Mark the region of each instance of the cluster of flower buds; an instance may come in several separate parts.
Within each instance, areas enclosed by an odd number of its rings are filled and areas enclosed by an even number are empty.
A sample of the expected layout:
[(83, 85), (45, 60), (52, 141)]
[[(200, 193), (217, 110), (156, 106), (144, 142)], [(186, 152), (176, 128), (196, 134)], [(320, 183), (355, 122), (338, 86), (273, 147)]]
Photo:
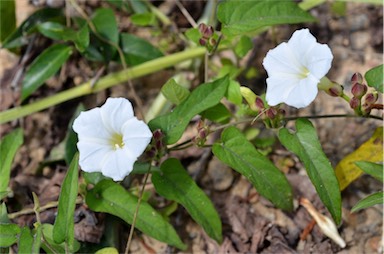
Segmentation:
[(197, 134), (192, 140), (192, 142), (196, 144), (197, 146), (202, 147), (206, 143), (208, 134), (209, 134), (209, 127), (203, 123), (205, 122), (201, 120), (198, 122), (197, 129)]
[(160, 129), (158, 129), (153, 132), (153, 135), (152, 142), (149, 146), (146, 152), (146, 156), (151, 159), (158, 159), (162, 158), (165, 153), (167, 148), (165, 142), (164, 144), (164, 139), (165, 135), (163, 133)]
[(351, 81), (352, 85), (351, 92), (353, 96), (350, 101), (350, 105), (353, 110), (359, 115), (369, 115), (373, 107), (378, 99), (378, 95), (376, 91), (367, 93), (368, 89), (368, 86), (362, 82), (364, 81), (362, 76), (360, 73), (356, 73), (352, 75)]
[(285, 113), (285, 110), (280, 108), (279, 109), (279, 106), (268, 107), (270, 108), (265, 107), (266, 103), (264, 103), (264, 101), (260, 96), (256, 96), (254, 107), (250, 107), (260, 113), (266, 126), (270, 128), (276, 128), (281, 127)]
[(199, 40), (199, 42), (201, 46), (205, 46), (208, 50), (210, 52), (214, 51), (213, 50), (216, 46), (217, 42), (215, 38), (214, 37), (215, 33), (214, 32), (214, 28), (203, 23), (201, 23), (200, 25), (199, 23), (198, 29), (201, 35), (201, 37)]

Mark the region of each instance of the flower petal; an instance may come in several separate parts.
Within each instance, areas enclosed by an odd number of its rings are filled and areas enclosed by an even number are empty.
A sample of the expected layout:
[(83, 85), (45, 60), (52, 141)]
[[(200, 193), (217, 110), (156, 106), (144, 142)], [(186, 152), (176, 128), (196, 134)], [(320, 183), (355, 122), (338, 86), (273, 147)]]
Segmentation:
[(98, 138), (107, 140), (110, 138), (111, 134), (105, 127), (102, 121), (100, 108), (95, 108), (85, 112), (81, 112), (79, 116), (75, 119), (73, 125), (73, 129), (78, 135), (79, 140), (82, 140), (83, 138), (90, 137), (98, 137)]
[(267, 72), (270, 77), (281, 74), (292, 74), (299, 75), (302, 71), (302, 66), (296, 57), (292, 50), (287, 43), (282, 43), (275, 48), (269, 51), (263, 61), (263, 65)]
[(274, 106), (281, 103), (286, 102), (287, 98), (290, 94), (291, 90), (295, 88), (296, 84), (300, 82), (300, 80), (295, 77), (290, 77), (287, 75), (282, 75), (284, 74), (278, 76), (274, 76), (267, 79), (267, 83), (266, 100), (269, 105)]
[(122, 128), (123, 138), (124, 144), (124, 148), (129, 149), (130, 153), (137, 158), (137, 157), (141, 155), (146, 148), (150, 142), (152, 137), (152, 133), (147, 125), (142, 121), (137, 120), (136, 118), (132, 118), (126, 122)]
[(105, 156), (112, 150), (110, 146), (104, 145), (99, 145), (89, 141), (79, 141), (77, 144), (78, 150), (80, 151), (79, 158), (79, 166), (80, 164), (82, 170), (88, 172), (97, 172), (101, 171), (102, 167), (101, 163), (105, 160)]
[(104, 125), (106, 125), (108, 129), (112, 132), (121, 134), (121, 127), (126, 121), (134, 116), (132, 105), (129, 100), (122, 98), (108, 98), (104, 105), (101, 108), (101, 114), (103, 121)]
[(136, 162), (136, 158), (131, 155), (129, 150), (125, 149), (117, 149), (117, 150), (110, 152), (103, 162), (101, 171), (104, 176), (110, 177), (115, 181), (120, 181), (132, 171), (135, 160)]
[(306, 60), (309, 55), (310, 57), (310, 51), (311, 51), (313, 47), (317, 45), (316, 39), (309, 31), (309, 29), (303, 29), (295, 31), (287, 43), (297, 57), (303, 65), (307, 64)]
[(320, 80), (323, 77), (327, 74), (331, 67), (333, 57), (332, 53), (330, 49), (327, 45), (323, 45), (317, 44), (316, 46), (311, 49), (309, 58), (308, 59), (307, 67), (311, 74)]
[(286, 104), (297, 108), (302, 108), (307, 106), (315, 99), (318, 92), (317, 84), (319, 82), (314, 76), (310, 75), (305, 79), (301, 80), (298, 85), (295, 86), (289, 93), (285, 101)]

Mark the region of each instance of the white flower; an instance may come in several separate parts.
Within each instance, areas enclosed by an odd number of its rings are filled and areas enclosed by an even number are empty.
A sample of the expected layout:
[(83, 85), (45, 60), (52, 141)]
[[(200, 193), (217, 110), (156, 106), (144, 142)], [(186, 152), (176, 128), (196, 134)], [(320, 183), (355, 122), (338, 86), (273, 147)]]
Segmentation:
[(275, 48), (269, 51), (263, 61), (263, 65), (268, 74), (267, 83), (266, 99), (269, 105), (274, 106), (283, 102), (293, 107), (300, 108), (308, 106), (316, 97), (318, 90), (317, 84), (321, 81), (319, 80), (326, 75), (330, 68), (333, 57), (331, 50), (326, 44), (321, 44), (316, 42), (316, 38), (310, 33), (308, 29), (302, 29), (295, 32), (287, 43), (283, 42)]
[(105, 176), (113, 178), (114, 181), (120, 181), (132, 171), (134, 163), (143, 152), (151, 140), (152, 134), (149, 128), (144, 122), (137, 119), (134, 115), (132, 105), (129, 100), (122, 98), (108, 98), (104, 105), (81, 113), (75, 120), (73, 126), (74, 131), (78, 134), (79, 141), (77, 145), (80, 155), (79, 160), (79, 164), (84, 171), (89, 172), (100, 172)]

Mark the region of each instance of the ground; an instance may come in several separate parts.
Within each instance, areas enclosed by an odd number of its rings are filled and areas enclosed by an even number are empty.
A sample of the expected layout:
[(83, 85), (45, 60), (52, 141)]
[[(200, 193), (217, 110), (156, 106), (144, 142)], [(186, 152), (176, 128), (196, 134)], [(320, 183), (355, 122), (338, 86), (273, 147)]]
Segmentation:
[[(223, 242), (219, 244), (209, 238), (199, 226), (193, 222), (181, 206), (171, 216), (171, 221), (183, 240), (189, 247), (186, 252), (204, 253), (383, 253), (382, 230), (383, 208), (378, 206), (350, 214), (350, 209), (359, 199), (382, 188), (381, 184), (365, 174), (342, 192), (343, 204), (343, 221), (339, 228), (340, 234), (348, 246), (343, 249), (323, 235), (306, 210), (297, 203), (302, 196), (311, 201), (319, 211), (329, 216), (318, 197), (299, 160), (280, 145), (275, 143), (269, 156), (285, 173), (294, 190), (295, 208), (293, 212), (287, 213), (275, 208), (257, 193), (254, 187), (243, 177), (213, 158), (209, 149), (191, 149), (170, 155), (180, 159), (201, 188), (209, 195), (220, 215), (223, 225)], [(19, 126), (24, 129), (24, 144), (18, 152), (13, 165), (10, 187), (15, 192), (6, 201), (10, 213), (14, 213), (23, 208), (32, 207), (32, 192), (36, 192), (42, 205), (58, 199), (61, 184), (67, 168), (62, 162), (57, 162), (52, 151), (64, 139), (69, 121), (78, 103), (82, 102), (88, 108), (102, 104), (108, 96), (131, 97), (127, 86), (121, 85), (99, 93), (70, 101), (1, 126), (1, 136)], [(313, 9), (310, 13), (319, 19), (319, 23), (306, 25), (321, 43), (328, 43), (334, 55), (334, 61), (328, 77), (344, 85), (346, 91), (350, 91), (349, 79), (354, 72), (364, 73), (371, 68), (382, 63), (383, 51), (383, 6), (348, 3), (345, 15), (338, 15), (331, 11), (331, 5), (326, 3)], [(345, 156), (356, 149), (371, 136), (376, 128), (382, 125), (381, 121), (358, 118), (313, 119), (324, 151), (334, 166)], [(120, 229), (118, 244), (123, 250), (129, 227), (116, 219), (89, 211), (85, 205), (79, 205), (76, 210), (76, 236), (78, 240), (92, 243), (99, 242), (103, 231), (111, 223)], [(64, 71), (48, 82), (46, 87), (33, 95), (30, 102), (86, 81), (95, 75), (95, 71), (81, 58), (71, 58)], [(21, 71), (24, 63), (18, 61), (24, 58), (1, 49), (1, 111), (17, 105), (20, 81), (16, 74)], [(331, 98), (322, 91), (309, 108), (300, 111), (287, 108), (288, 115), (310, 115), (343, 114), (352, 112), (345, 100)], [(133, 81), (138, 93), (146, 101), (151, 102), (158, 93), (161, 86), (173, 73), (170, 69)], [(255, 67), (262, 71), (261, 62), (267, 51), (277, 45), (272, 40), (271, 32), (266, 32), (254, 39), (255, 48), (243, 61), (247, 67)], [(131, 253), (172, 253), (178, 251), (162, 243), (136, 232), (131, 249)], [(171, 17), (181, 31), (189, 25), (172, 0), (157, 3), (162, 10), (172, 13)], [(19, 0), (17, 4), (18, 22), (22, 20), (37, 8), (35, 4), (45, 5), (52, 1), (33, 1), (35, 5)], [(295, 29), (304, 27), (300, 25), (278, 26), (273, 32), (276, 41), (287, 40)], [(261, 72), (256, 79), (240, 78), (242, 84), (261, 92), (265, 85), (265, 73)], [(181, 1), (197, 20), (206, 3), (202, 1)], [(33, 214), (15, 216), (13, 221), (19, 224), (32, 226), (35, 219)], [(43, 222), (54, 223), (56, 208), (51, 208), (41, 214)], [(29, 54), (33, 56), (41, 51), (48, 41), (36, 40)], [(107, 5), (107, 2), (88, 1), (82, 5), (90, 14), (96, 6)], [(136, 33), (146, 36), (148, 30), (135, 29)], [(261, 132), (268, 136), (272, 133), (260, 125)], [(120, 21), (126, 20), (122, 12), (116, 12)], [(188, 77), (196, 82), (198, 76), (190, 72)], [(122, 21), (122, 29), (131, 29), (126, 27)]]

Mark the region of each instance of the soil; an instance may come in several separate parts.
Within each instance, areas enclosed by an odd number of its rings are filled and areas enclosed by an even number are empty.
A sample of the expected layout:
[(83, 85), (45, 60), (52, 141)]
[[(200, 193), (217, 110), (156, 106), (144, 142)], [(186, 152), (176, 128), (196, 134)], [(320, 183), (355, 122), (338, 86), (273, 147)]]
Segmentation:
[[(252, 185), (243, 177), (214, 158), (209, 149), (192, 148), (182, 152), (174, 152), (170, 156), (179, 158), (199, 185), (209, 196), (220, 214), (223, 225), (223, 241), (220, 245), (213, 240), (190, 218), (185, 209), (179, 206), (171, 216), (171, 221), (185, 243), (189, 246), (186, 253), (383, 253), (382, 229), (383, 223), (383, 210), (380, 205), (350, 214), (351, 207), (363, 197), (382, 189), (382, 184), (365, 174), (342, 192), (343, 204), (343, 220), (339, 228), (340, 235), (348, 245), (343, 249), (323, 234), (305, 208), (297, 204), (300, 198), (308, 198), (319, 212), (329, 215), (317, 195), (302, 165), (296, 157), (276, 143), (269, 149), (269, 156), (286, 175), (294, 191), (295, 207), (293, 212), (287, 213), (273, 207), (271, 203), (260, 196)], [(246, 68), (256, 67), (261, 72), (253, 79), (240, 78), (241, 83), (259, 92), (264, 91), (266, 75), (261, 65), (262, 60), (268, 50), (276, 46), (276, 42), (287, 40), (296, 29), (307, 26), (319, 42), (328, 44), (334, 55), (333, 65), (328, 77), (344, 85), (346, 91), (350, 91), (350, 78), (354, 72), (364, 73), (371, 68), (383, 63), (383, 7), (367, 4), (347, 3), (345, 16), (332, 11), (331, 4), (327, 2), (311, 10), (311, 14), (319, 19), (319, 23), (279, 26), (254, 38), (254, 50), (248, 54), (242, 62)], [(72, 100), (1, 126), (1, 136), (20, 126), (24, 131), (24, 143), (17, 153), (12, 167), (10, 187), (13, 191), (13, 196), (6, 199), (9, 214), (33, 206), (32, 191), (38, 195), (41, 205), (58, 200), (61, 184), (67, 169), (64, 162), (55, 160), (60, 157), (58, 145), (65, 137), (68, 124), (78, 104), (82, 103), (88, 108), (99, 106), (110, 96), (120, 96), (133, 99), (127, 85), (120, 85), (99, 93)], [(370, 119), (354, 118), (328, 118), (311, 121), (315, 124), (324, 151), (334, 167), (344, 157), (365, 142), (382, 122)], [(4, 50), (0, 50), (1, 64), (0, 74), (1, 80), (1, 111), (18, 105), (20, 94), (20, 77), (26, 64), (43, 50), (51, 42), (42, 38), (36, 38), (30, 48), (23, 48), (19, 56)], [(91, 212), (85, 205), (77, 205), (75, 217), (75, 235), (78, 240), (87, 243), (104, 243), (103, 230), (113, 223), (119, 231), (118, 246), (123, 251), (130, 226), (108, 215)], [(73, 56), (58, 75), (48, 81), (46, 86), (31, 96), (28, 103), (80, 84), (92, 78), (98, 70), (79, 56)], [(341, 99), (331, 98), (321, 91), (310, 107), (299, 111), (286, 107), (287, 114), (293, 116), (337, 114), (353, 113), (348, 104)], [(133, 81), (138, 94), (145, 102), (144, 111), (149, 107), (162, 86), (175, 71), (167, 70)], [(183, 253), (173, 248), (146, 236), (137, 231), (131, 247), (131, 253)], [(155, 2), (156, 6), (170, 17), (178, 31), (185, 31), (190, 25), (173, 0)], [(37, 8), (51, 4), (56, 1), (42, 0), (27, 1), (17, 0), (18, 24)], [(196, 21), (204, 9), (205, 1), (180, 1)], [(141, 36), (147, 36), (155, 44), (160, 43), (151, 37), (149, 28), (136, 29), (122, 21), (119, 29), (131, 31)], [(82, 1), (82, 6), (89, 14), (99, 6), (108, 6), (108, 2), (92, 1)], [(30, 214), (16, 217), (12, 222), (33, 227), (35, 216)], [(42, 222), (54, 223), (57, 209), (53, 208), (41, 213)], [(201, 83), (199, 72), (184, 72), (195, 85)], [(128, 21), (123, 12), (116, 11), (118, 20)], [(180, 45), (173, 45), (166, 53), (182, 50)], [(267, 136), (272, 133), (260, 125), (261, 132)], [(112, 65), (104, 73), (114, 71), (120, 67)], [(185, 135), (193, 135), (194, 125)], [(143, 179), (137, 178), (135, 182), (140, 184)], [(221, 52), (226, 57), (229, 52)], [(381, 116), (383, 112), (373, 112)]]

